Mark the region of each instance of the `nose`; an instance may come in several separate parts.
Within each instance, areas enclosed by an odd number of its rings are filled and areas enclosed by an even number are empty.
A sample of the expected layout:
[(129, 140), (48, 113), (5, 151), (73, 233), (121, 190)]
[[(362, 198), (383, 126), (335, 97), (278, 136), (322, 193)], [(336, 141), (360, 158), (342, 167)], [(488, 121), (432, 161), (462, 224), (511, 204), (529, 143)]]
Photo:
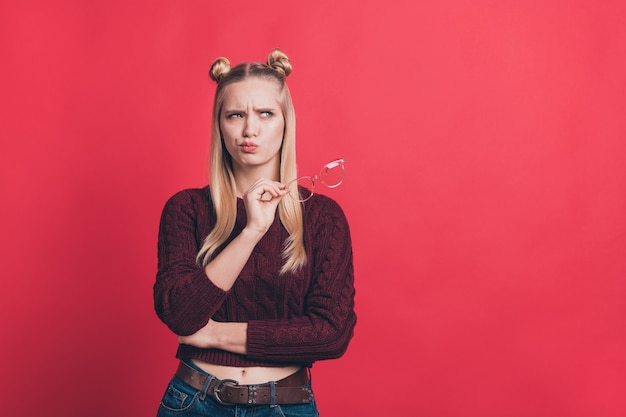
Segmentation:
[(249, 138), (250, 137), (254, 137), (258, 135), (258, 130), (259, 126), (256, 119), (253, 115), (249, 115), (251, 116), (246, 117), (245, 122), (243, 128), (243, 137)]

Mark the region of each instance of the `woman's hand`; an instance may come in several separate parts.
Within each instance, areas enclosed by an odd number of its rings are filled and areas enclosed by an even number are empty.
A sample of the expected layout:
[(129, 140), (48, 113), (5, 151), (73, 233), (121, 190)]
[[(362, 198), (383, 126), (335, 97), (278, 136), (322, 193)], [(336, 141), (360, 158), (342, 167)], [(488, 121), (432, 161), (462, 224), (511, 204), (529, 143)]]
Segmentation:
[(281, 199), (288, 193), (288, 189), (281, 183), (264, 178), (260, 178), (250, 187), (242, 197), (246, 208), (247, 218), (247, 228), (263, 235), (265, 234), (274, 221), (277, 206)]
[(178, 336), (178, 343), (194, 346), (200, 348), (215, 348), (242, 354), (246, 354), (247, 330), (247, 323), (233, 322), (217, 322), (210, 319), (206, 325), (195, 333), (188, 336)]
[(184, 344), (191, 345), (200, 348), (210, 348), (217, 347), (217, 343), (216, 338), (212, 330), (216, 322), (210, 319), (206, 325), (195, 333), (191, 335), (187, 336), (178, 336), (178, 344)]

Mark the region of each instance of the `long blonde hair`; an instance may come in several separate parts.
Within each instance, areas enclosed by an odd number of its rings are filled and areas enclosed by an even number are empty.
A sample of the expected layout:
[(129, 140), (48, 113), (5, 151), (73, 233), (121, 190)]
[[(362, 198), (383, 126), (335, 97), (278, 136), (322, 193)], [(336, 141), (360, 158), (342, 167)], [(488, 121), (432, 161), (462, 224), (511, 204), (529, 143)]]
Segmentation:
[[(295, 134), (295, 114), (289, 90), (285, 82), (286, 77), (291, 73), (292, 69), (289, 59), (281, 50), (275, 49), (269, 54), (267, 63), (253, 62), (246, 62), (231, 68), (227, 58), (218, 58), (211, 67), (209, 76), (218, 83), (213, 105), (210, 158), (210, 176), (211, 182), (210, 191), (216, 215), (216, 223), (204, 242), (197, 256), (197, 262), (203, 266), (209, 263), (218, 248), (228, 239), (235, 225), (237, 206), (236, 186), (233, 169), (232, 159), (223, 142), (220, 129), (220, 114), (228, 86), (250, 77), (257, 77), (277, 84), (280, 92), (278, 99), (283, 114), (285, 126), (281, 150), (280, 181), (285, 182), (297, 177)], [(278, 207), (280, 221), (289, 234), (283, 246), (282, 256), (285, 261), (281, 269), (281, 273), (294, 272), (306, 263), (306, 256), (303, 238), (303, 228), (302, 209), (301, 204), (290, 198), (282, 198)], [(292, 194), (297, 192), (297, 183), (290, 184)]]

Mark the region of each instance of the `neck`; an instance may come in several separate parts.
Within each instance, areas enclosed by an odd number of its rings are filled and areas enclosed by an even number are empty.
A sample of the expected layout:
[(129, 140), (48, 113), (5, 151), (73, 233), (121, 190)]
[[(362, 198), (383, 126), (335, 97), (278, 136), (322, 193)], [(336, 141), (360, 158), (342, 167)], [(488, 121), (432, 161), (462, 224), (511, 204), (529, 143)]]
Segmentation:
[(237, 190), (237, 196), (240, 197), (247, 192), (254, 183), (261, 178), (267, 178), (275, 181), (279, 181), (280, 175), (280, 168), (278, 163), (274, 164), (269, 164), (257, 167), (241, 166), (234, 166), (233, 168)]

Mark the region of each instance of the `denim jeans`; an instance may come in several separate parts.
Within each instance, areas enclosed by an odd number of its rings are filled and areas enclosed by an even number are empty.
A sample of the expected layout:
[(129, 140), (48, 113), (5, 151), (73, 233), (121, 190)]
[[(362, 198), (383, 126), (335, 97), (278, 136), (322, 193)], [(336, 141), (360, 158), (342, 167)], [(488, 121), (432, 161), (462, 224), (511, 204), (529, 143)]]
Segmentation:
[[(225, 405), (218, 403), (211, 395), (206, 395), (181, 381), (175, 374), (165, 391), (158, 410), (157, 417), (171, 417), (175, 416), (194, 417), (298, 417), (318, 417), (319, 413), (314, 400), (309, 404), (270, 405)], [(194, 368), (207, 375), (190, 361), (185, 362)]]

